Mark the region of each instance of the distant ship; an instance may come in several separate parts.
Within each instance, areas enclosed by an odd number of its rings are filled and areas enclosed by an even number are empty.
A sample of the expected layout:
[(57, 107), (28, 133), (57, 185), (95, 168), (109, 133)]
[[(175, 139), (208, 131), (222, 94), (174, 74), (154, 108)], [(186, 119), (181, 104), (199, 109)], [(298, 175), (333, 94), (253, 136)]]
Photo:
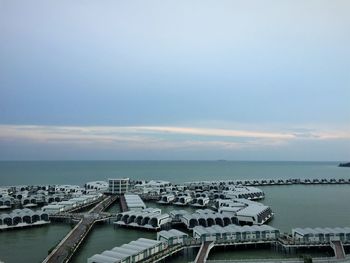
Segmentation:
[(337, 166), (342, 167), (350, 167), (350, 162), (346, 162), (348, 163), (341, 163)]

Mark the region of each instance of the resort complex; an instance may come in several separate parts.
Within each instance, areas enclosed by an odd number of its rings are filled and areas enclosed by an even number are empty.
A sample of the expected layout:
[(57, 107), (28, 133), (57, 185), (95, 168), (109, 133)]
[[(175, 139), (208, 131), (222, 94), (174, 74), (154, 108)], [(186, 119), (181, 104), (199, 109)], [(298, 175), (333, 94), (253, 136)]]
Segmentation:
[[(269, 221), (275, 216), (273, 208), (259, 201), (265, 198), (265, 192), (259, 187), (299, 184), (305, 185), (324, 184), (350, 184), (350, 180), (340, 179), (279, 179), (189, 182), (180, 184), (157, 180), (143, 181), (131, 180), (127, 178), (112, 178), (105, 181), (94, 181), (85, 183), (84, 186), (70, 185), (57, 185), (13, 186), (1, 187), (0, 193), (0, 231), (47, 225), (53, 222), (57, 224), (74, 224), (74, 228), (68, 234), (51, 252), (43, 262), (69, 262), (96, 223), (110, 224), (112, 230), (118, 232), (118, 228), (135, 229), (139, 231), (157, 231), (157, 240), (140, 238), (118, 247), (112, 247), (98, 254), (92, 255), (87, 259), (87, 263), (105, 263), (158, 262), (166, 259), (170, 256), (181, 256), (182, 251), (194, 250), (197, 255), (194, 262), (205, 262), (212, 248), (227, 247), (239, 247), (243, 245), (268, 246), (278, 251), (289, 253), (301, 248), (330, 248), (335, 256), (327, 259), (333, 262), (346, 259), (345, 251), (350, 244), (350, 228), (345, 226), (333, 228), (300, 228), (291, 226), (291, 233), (283, 233), (278, 229), (268, 225)], [(108, 208), (113, 205), (119, 205), (119, 213), (108, 212)]]

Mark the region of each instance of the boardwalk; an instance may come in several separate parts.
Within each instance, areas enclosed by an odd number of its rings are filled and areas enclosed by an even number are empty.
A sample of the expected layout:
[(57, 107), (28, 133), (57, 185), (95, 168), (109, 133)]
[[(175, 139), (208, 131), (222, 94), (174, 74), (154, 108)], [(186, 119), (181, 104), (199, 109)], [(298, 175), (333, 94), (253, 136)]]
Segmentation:
[(336, 258), (339, 259), (345, 259), (346, 255), (345, 254), (343, 245), (341, 241), (332, 241), (331, 243), (331, 247), (333, 248), (335, 255)]
[(117, 199), (115, 196), (107, 196), (109, 197), (104, 197), (104, 199), (94, 207), (87, 213), (83, 215), (82, 219), (78, 223), (46, 258), (42, 263), (55, 263), (68, 262), (74, 253), (92, 228), (95, 222), (102, 220), (107, 216), (99, 214)]
[(193, 263), (216, 262), (220, 263), (239, 262), (256, 263), (260, 262), (271, 263), (280, 263), (284, 262), (289, 263), (297, 263), (304, 262), (304, 259), (296, 258), (267, 259), (260, 259), (238, 260), (207, 260), (210, 251), (213, 247), (228, 246), (250, 245), (269, 244), (272, 246), (280, 245), (281, 246), (287, 248), (291, 247), (298, 248), (322, 247), (331, 246), (335, 252), (335, 256), (331, 257), (313, 258), (313, 262), (322, 262), (326, 263), (337, 262), (350, 262), (350, 258), (346, 256), (344, 252), (343, 245), (340, 241), (332, 241), (332, 243), (316, 243), (310, 244), (294, 243), (290, 241), (275, 240), (263, 241), (243, 241), (239, 242), (231, 241), (220, 241), (212, 242), (214, 241), (201, 242), (200, 240), (196, 240), (190, 237), (184, 244), (179, 244), (169, 247), (165, 250), (160, 252), (145, 260), (144, 263), (157, 262), (164, 260), (170, 256), (181, 251), (186, 248), (200, 247), (195, 260)]
[(122, 195), (120, 197), (120, 204), (121, 212), (127, 212), (128, 210), (128, 208), (126, 202), (125, 197), (126, 196)]
[(195, 263), (205, 263), (209, 253), (210, 249), (214, 246), (214, 242), (212, 241), (207, 241), (202, 244), (195, 260)]

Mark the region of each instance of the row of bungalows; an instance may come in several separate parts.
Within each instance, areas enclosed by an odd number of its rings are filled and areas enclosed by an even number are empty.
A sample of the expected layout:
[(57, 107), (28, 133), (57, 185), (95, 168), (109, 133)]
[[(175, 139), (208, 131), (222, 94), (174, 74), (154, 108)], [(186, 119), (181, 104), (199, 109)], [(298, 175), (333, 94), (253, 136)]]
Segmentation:
[(209, 197), (205, 197), (202, 196), (194, 198), (191, 204), (190, 205), (194, 207), (204, 207), (208, 206), (210, 202), (210, 198)]
[(223, 182), (219, 183), (209, 182), (202, 182), (202, 184), (194, 184), (195, 186), (194, 190), (196, 191), (200, 190), (206, 192), (208, 196), (212, 197), (213, 199), (222, 198), (220, 199), (227, 198), (231, 199), (234, 198), (243, 198), (251, 200), (256, 200), (263, 199), (265, 196), (264, 192), (260, 189), (255, 187), (250, 186), (234, 185), (227, 185)]
[(44, 202), (49, 203), (48, 197), (57, 196), (61, 196), (62, 198), (70, 196), (78, 196), (84, 194), (84, 189), (79, 186), (75, 185), (49, 185), (45, 186), (29, 186), (25, 187), (21, 186), (16, 186), (13, 188), (11, 188), (11, 195), (18, 200), (22, 200), (28, 198), (36, 197), (40, 203), (41, 199)]
[(141, 228), (153, 230), (159, 230), (163, 227), (168, 226), (171, 222), (171, 218), (169, 214), (162, 214), (161, 209), (155, 208), (147, 208), (141, 211), (131, 211), (120, 213), (118, 214), (114, 223), (115, 225), (129, 227)]
[(160, 200), (156, 203), (163, 204), (169, 204), (175, 201), (176, 196), (174, 195), (176, 194), (170, 193), (166, 193), (168, 194), (163, 194), (160, 198)]
[(62, 194), (60, 194), (48, 195), (48, 192), (43, 190), (38, 190), (35, 194), (31, 194), (27, 196), (23, 196), (21, 200), (20, 201), (23, 207), (34, 207), (40, 205), (42, 205), (54, 202), (58, 202), (64, 199), (64, 195)]
[(182, 192), (177, 194), (173, 202), (174, 205), (183, 206), (185, 206), (191, 203), (193, 199), (191, 193), (189, 192)]
[(9, 209), (13, 207), (15, 205), (21, 206), (25, 208), (35, 207), (38, 205), (43, 205), (46, 203), (58, 202), (62, 200), (64, 196), (49, 196), (41, 194), (34, 194), (36, 195), (25, 196), (21, 198), (23, 199), (18, 200), (13, 197), (9, 196), (5, 197), (0, 197), (0, 209)]
[(7, 196), (3, 196), (5, 197), (0, 197), (0, 209), (9, 209), (13, 207), (15, 203), (15, 199), (13, 197)]
[(64, 199), (65, 195), (63, 194), (53, 194), (49, 195), (47, 191), (41, 190), (39, 190), (35, 193), (30, 193), (27, 191), (21, 192), (14, 195), (15, 197), (18, 201), (18, 203), (24, 207), (34, 207), (40, 205), (42, 205), (54, 202), (58, 202)]
[(209, 204), (210, 200), (209, 197), (205, 196), (197, 195), (199, 196), (192, 198), (193, 197), (189, 194), (182, 194), (175, 196), (177, 195), (169, 193), (161, 196), (160, 200), (157, 202), (160, 204), (171, 204), (183, 206), (188, 205), (195, 207), (205, 207)]
[(165, 242), (170, 246), (178, 244), (184, 244), (188, 239), (188, 234), (185, 233), (176, 229), (171, 229), (169, 230), (163, 230), (157, 233), (157, 240), (160, 241)]
[(8, 197), (11, 192), (11, 188), (6, 186), (2, 186), (1, 188), (0, 186), (0, 198), (3, 197)]
[(170, 182), (161, 180), (153, 180), (146, 182), (147, 181), (142, 181), (138, 182), (134, 185), (134, 189), (138, 192), (142, 194), (158, 194), (158, 195), (162, 193), (173, 189)]
[(135, 241), (131, 241), (130, 243), (122, 245), (123, 246), (112, 248), (114, 249), (104, 251), (100, 254), (96, 254), (91, 257), (87, 259), (87, 263), (134, 263), (142, 261), (166, 249), (168, 245), (164, 242), (144, 238), (140, 238)]
[(229, 225), (224, 227), (217, 225), (209, 227), (197, 226), (193, 228), (193, 237), (203, 242), (207, 241), (226, 242), (243, 242), (266, 241), (274, 241), (279, 237), (280, 233), (278, 229), (272, 227), (267, 225), (257, 226), (245, 226)]
[(14, 228), (31, 226), (36, 225), (40, 225), (49, 223), (49, 217), (48, 213), (43, 212), (39, 210), (40, 211), (34, 211), (27, 208), (23, 209), (16, 209), (12, 211), (13, 212), (7, 214), (7, 213), (0, 214), (0, 230), (3, 229), (7, 229)]
[(56, 202), (50, 204), (43, 207), (42, 206), (42, 210), (50, 214), (55, 214), (72, 210), (78, 209), (82, 207), (86, 206), (95, 202), (103, 195), (101, 194), (97, 194), (93, 195), (82, 195), (78, 197), (72, 198), (68, 200), (64, 201)]
[(83, 194), (85, 188), (81, 187), (77, 185), (56, 185), (51, 187), (50, 187), (49, 191), (51, 192), (58, 193), (72, 194), (73, 193)]
[(193, 213), (184, 210), (176, 211), (171, 211), (170, 214), (174, 220), (182, 223), (190, 230), (197, 226), (201, 226), (206, 227), (214, 225), (218, 225), (225, 226), (232, 224), (237, 224), (236, 218), (231, 214), (223, 213), (219, 213), (209, 209), (203, 209), (201, 210), (197, 210)]
[(341, 242), (346, 243), (350, 242), (350, 227), (346, 227), (342, 228), (338, 227), (334, 228), (330, 228), (326, 227), (328, 228), (296, 228), (292, 229), (292, 235), (294, 239), (294, 240), (302, 242), (307, 242), (314, 243), (312, 242), (320, 243), (334, 241), (343, 241)]
[(196, 191), (204, 191), (215, 190), (219, 190), (223, 189), (224, 184), (222, 182), (216, 181), (199, 181), (195, 182), (186, 182), (185, 185), (188, 189)]
[(141, 199), (139, 195), (131, 194), (126, 194), (124, 195), (125, 199), (126, 205), (129, 211), (138, 211), (142, 210), (146, 208), (146, 206), (142, 199)]
[(202, 190), (217, 189), (221, 189), (225, 186), (233, 185), (240, 186), (255, 186), (276, 185), (280, 185), (303, 184), (346, 184), (350, 183), (350, 179), (338, 178), (290, 178), (284, 179), (281, 178), (277, 179), (261, 179), (239, 180), (212, 181), (206, 181), (186, 182), (185, 184), (189, 189)]
[(103, 193), (108, 191), (108, 186), (109, 186), (108, 182), (104, 181), (93, 181), (85, 183), (84, 188), (85, 186), (85, 192), (88, 193)]
[(215, 208), (221, 213), (233, 214), (236, 218), (237, 224), (244, 225), (246, 224), (251, 225), (258, 225), (263, 224), (270, 220), (274, 215), (270, 207), (257, 202), (244, 199), (233, 199), (235, 200), (227, 199), (219, 199), (215, 201)]
[(258, 200), (263, 199), (265, 196), (264, 192), (260, 189), (255, 187), (239, 187), (235, 186), (237, 187), (228, 187), (221, 193), (228, 199), (233, 199), (240, 198), (238, 199)]

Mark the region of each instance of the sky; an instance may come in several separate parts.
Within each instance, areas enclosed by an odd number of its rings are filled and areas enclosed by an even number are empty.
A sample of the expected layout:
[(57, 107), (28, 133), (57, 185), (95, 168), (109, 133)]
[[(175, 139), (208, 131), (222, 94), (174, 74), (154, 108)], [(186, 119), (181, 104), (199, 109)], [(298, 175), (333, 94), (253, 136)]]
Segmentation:
[(268, 160), (329, 161), (350, 161), (350, 0), (230, 0), (122, 1), (62, 0), (58, 1), (36, 0), (30, 1), (0, 0), (0, 160)]

